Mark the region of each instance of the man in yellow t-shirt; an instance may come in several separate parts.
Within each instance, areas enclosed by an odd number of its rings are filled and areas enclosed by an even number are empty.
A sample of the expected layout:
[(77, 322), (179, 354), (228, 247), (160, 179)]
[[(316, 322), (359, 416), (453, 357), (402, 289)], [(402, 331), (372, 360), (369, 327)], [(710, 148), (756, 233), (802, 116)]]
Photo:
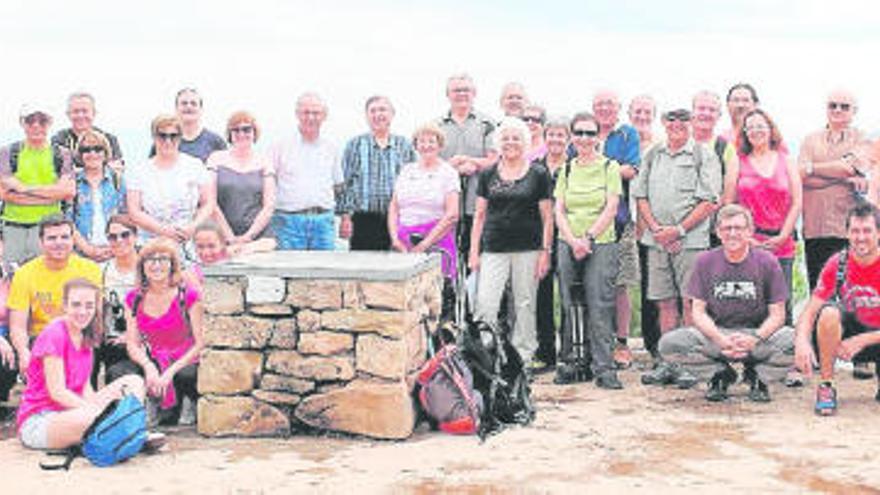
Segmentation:
[(101, 271), (97, 264), (73, 253), (73, 222), (58, 214), (45, 217), (39, 224), (39, 241), (42, 255), (28, 262), (16, 271), (11, 285), (7, 303), (10, 313), (10, 337), (18, 356), (19, 372), (23, 373), (27, 368), (30, 360), (29, 344), (42, 330), (47, 323), (62, 314), (63, 287), (69, 281), (75, 278), (84, 278), (100, 286), (101, 282)]

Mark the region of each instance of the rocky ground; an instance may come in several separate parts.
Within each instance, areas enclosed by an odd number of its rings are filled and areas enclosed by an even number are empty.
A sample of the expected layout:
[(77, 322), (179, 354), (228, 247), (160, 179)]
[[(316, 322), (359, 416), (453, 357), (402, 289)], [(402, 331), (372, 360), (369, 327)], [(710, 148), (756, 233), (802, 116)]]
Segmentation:
[(483, 443), (472, 437), (453, 437), (422, 429), (405, 442), (383, 442), (360, 438), (324, 436), (296, 436), (286, 439), (203, 439), (189, 429), (171, 430), (169, 446), (160, 454), (141, 456), (115, 468), (99, 469), (79, 458), (69, 472), (43, 472), (37, 467), (44, 454), (23, 450), (7, 425), (0, 447), (0, 493), (339, 493), (392, 493), (411, 494), (456, 493), (582, 493), (587, 489), (603, 493), (643, 492), (664, 493), (691, 493), (709, 490), (713, 493), (880, 493), (880, 471), (877, 467), (876, 443), (880, 437), (880, 404), (874, 402), (875, 382), (857, 382), (844, 375), (840, 381), (841, 408), (836, 418), (817, 418), (812, 412), (813, 386), (790, 390), (774, 385), (772, 404), (751, 404), (746, 398), (746, 386), (738, 385), (727, 403), (713, 405), (702, 400), (702, 390), (683, 391), (638, 385), (638, 371), (630, 370), (621, 374), (627, 389), (617, 392), (602, 391), (589, 384), (558, 386), (551, 384), (551, 375), (540, 375), (533, 389), (539, 410), (533, 426), (509, 429)]

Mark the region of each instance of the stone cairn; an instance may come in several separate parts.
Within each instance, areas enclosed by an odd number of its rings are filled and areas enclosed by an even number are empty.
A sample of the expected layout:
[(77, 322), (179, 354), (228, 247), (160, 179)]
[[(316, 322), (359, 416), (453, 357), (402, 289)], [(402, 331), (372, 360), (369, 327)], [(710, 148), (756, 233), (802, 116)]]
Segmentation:
[(405, 269), (382, 271), (390, 258), (397, 262), (398, 269), (403, 255), (384, 253), (355, 255), (365, 268), (322, 271), (285, 268), (271, 269), (278, 256), (310, 255), (290, 252), (255, 255), (251, 271), (245, 262), (225, 270), (223, 266), (206, 270), (204, 334), (207, 345), (201, 357), (199, 375), (198, 432), (207, 436), (285, 436), (305, 427), (344, 432), (384, 439), (405, 439), (414, 431), (415, 412), (411, 395), (415, 374), (425, 360), (426, 338), (422, 322), (425, 317), (433, 329), (440, 311), (442, 280), (438, 256), (414, 256)]

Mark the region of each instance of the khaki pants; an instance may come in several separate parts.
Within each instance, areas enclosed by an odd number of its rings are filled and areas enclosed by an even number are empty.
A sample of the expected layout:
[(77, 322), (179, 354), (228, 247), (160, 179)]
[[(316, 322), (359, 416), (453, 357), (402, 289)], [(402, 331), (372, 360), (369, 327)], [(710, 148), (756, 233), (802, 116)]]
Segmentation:
[(4, 257), (8, 262), (20, 265), (31, 259), (40, 255), (39, 238), (38, 234), (39, 230), (38, 225), (28, 226), (13, 224), (3, 223), (2, 230), (2, 234), (5, 250)]
[(500, 253), (485, 252), (481, 254), (477, 295), (476, 319), (492, 324), (497, 323), (499, 309), (507, 281), (511, 280), (515, 319), (511, 342), (519, 353), (524, 363), (529, 364), (537, 348), (536, 327), (536, 305), (538, 281), (535, 276), (535, 272), (540, 251), (528, 251), (524, 252)]

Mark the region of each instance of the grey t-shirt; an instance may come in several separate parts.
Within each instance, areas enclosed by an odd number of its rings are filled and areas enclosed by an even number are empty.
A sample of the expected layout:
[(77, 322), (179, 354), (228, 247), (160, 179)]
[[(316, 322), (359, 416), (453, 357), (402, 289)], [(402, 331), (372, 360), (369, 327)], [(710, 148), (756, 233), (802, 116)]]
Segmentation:
[[(459, 124), (448, 113), (439, 119), (437, 124), (445, 133), (446, 142), (440, 154), (443, 159), (447, 160), (456, 155), (462, 155), (480, 158), (486, 157), (493, 148), (493, 134), (495, 126), (491, 119), (479, 113), (472, 112), (463, 123)], [(473, 215), (477, 192), (479, 171), (464, 179), (465, 210), (462, 214)]]
[(718, 327), (731, 329), (748, 328), (758, 328), (768, 315), (768, 305), (786, 301), (788, 294), (788, 288), (778, 261), (773, 254), (762, 249), (752, 248), (746, 258), (737, 264), (727, 260), (721, 247), (702, 253), (697, 259), (688, 286), (687, 295), (706, 302), (706, 311)]

